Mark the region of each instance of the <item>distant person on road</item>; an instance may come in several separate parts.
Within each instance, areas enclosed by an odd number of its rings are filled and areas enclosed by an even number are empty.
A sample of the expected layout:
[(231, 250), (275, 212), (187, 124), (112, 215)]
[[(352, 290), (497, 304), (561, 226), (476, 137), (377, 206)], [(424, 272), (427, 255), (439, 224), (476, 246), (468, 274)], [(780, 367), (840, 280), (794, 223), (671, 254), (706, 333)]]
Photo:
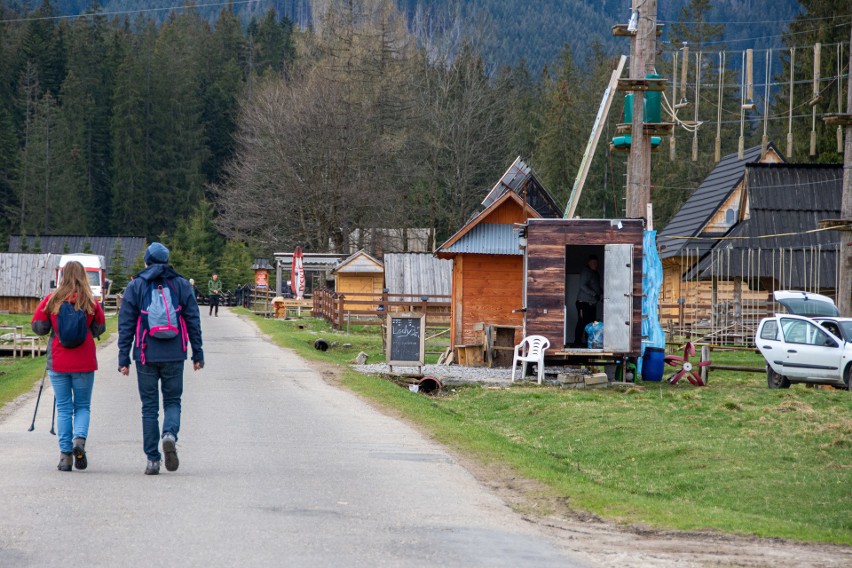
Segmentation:
[(575, 305), (577, 310), (577, 323), (575, 327), (574, 346), (584, 348), (588, 346), (585, 330), (586, 326), (596, 320), (597, 314), (597, 306), (602, 296), (603, 291), (600, 282), (600, 276), (598, 272), (598, 259), (596, 255), (590, 255), (585, 266), (579, 274), (579, 289)]
[(238, 284), (235, 290), (235, 305), (239, 307), (243, 305), (242, 304), (243, 288), (241, 284)]
[(87, 469), (87, 458), (85, 449), (90, 419), (90, 405), (94, 380), (94, 371), (98, 369), (94, 339), (105, 332), (105, 319), (103, 310), (92, 294), (84, 267), (79, 262), (71, 261), (65, 265), (58, 289), (40, 302), (33, 316), (31, 324), (33, 332), (39, 335), (50, 334), (47, 346), (47, 369), (56, 399), (57, 425), (60, 454), (58, 470), (70, 472), (73, 464), (77, 469)]
[(131, 348), (136, 365), (138, 388), (142, 405), (143, 444), (147, 459), (146, 476), (159, 474), (161, 459), (160, 451), (159, 394), (161, 390), (163, 399), (162, 443), (166, 470), (177, 471), (179, 464), (176, 448), (180, 426), (184, 363), (187, 357), (187, 340), (191, 343), (193, 367), (196, 372), (204, 367), (202, 335), (198, 305), (189, 282), (168, 265), (169, 251), (163, 244), (155, 242), (147, 248), (144, 258), (146, 266), (128, 286), (119, 314), (118, 361), (119, 373), (129, 375)]
[(218, 279), (218, 274), (214, 272), (211, 277), (208, 283), (208, 291), (210, 306), (209, 315), (213, 315), (215, 310), (215, 317), (218, 317), (218, 312), (219, 302), (222, 291), (222, 282)]
[(199, 295), (196, 284), (194, 280), (195, 279), (189, 278), (189, 283), (192, 289), (194, 299), (195, 298), (197, 302), (199, 298)]

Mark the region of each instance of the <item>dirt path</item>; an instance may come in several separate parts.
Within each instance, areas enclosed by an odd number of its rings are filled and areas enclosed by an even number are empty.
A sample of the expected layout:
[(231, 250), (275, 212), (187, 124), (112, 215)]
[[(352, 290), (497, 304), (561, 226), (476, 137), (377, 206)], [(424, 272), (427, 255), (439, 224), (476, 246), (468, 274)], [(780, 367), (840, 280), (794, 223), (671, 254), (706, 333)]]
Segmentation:
[[(621, 526), (571, 508), (566, 497), (552, 496), (552, 491), (537, 481), (520, 478), (508, 467), (490, 464), (484, 465), (466, 456), (453, 452), (455, 458), (479, 480), (531, 523), (535, 525), (575, 553), (602, 567), (623, 568), (719, 567), (828, 568), (852, 566), (852, 547), (798, 542), (787, 540), (737, 536), (706, 531), (666, 531), (637, 526)], [(343, 369), (337, 365), (310, 361), (326, 381), (339, 385)], [(380, 407), (382, 411), (397, 418), (405, 419), (391, 409)]]

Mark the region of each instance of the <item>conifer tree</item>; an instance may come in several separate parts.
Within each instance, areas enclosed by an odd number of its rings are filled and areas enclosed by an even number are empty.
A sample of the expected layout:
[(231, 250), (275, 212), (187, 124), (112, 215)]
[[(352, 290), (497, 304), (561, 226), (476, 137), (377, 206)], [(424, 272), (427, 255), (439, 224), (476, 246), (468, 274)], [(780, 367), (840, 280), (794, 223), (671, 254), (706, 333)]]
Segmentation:
[(126, 272), (125, 264), (124, 249), (120, 239), (116, 237), (110, 261), (109, 278), (112, 282), (112, 287), (114, 291), (119, 291), (125, 288), (128, 282), (128, 276)]

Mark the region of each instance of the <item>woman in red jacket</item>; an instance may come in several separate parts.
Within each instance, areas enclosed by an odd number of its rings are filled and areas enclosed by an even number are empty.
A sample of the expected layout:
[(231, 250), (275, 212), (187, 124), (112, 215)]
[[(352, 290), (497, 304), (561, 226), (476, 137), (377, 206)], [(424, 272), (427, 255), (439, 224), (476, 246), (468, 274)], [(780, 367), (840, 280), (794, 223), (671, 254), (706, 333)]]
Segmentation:
[[(84, 267), (78, 262), (72, 261), (63, 267), (62, 278), (56, 291), (42, 300), (34, 313), (31, 325), (34, 332), (39, 335), (50, 333), (47, 350), (47, 368), (56, 399), (58, 440), (61, 454), (58, 469), (62, 471), (71, 471), (73, 453), (74, 467), (84, 470), (87, 466), (85, 447), (90, 419), (90, 404), (97, 361), (94, 337), (99, 337), (105, 330), (105, 316), (100, 304), (94, 300)], [(82, 343), (73, 347), (68, 346), (71, 340), (60, 337), (60, 330), (69, 330), (75, 322), (82, 323), (84, 316), (86, 328), (83, 332)], [(65, 302), (71, 305), (63, 308)]]

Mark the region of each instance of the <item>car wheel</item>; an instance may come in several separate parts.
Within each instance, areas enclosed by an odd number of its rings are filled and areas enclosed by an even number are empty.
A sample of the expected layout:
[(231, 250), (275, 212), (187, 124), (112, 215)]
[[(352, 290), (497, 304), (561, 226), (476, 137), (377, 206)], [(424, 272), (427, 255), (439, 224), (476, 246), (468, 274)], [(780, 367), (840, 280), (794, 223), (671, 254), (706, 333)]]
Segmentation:
[(844, 374), (844, 380), (847, 390), (852, 391), (852, 364), (848, 364), (846, 368)]
[(767, 366), (767, 376), (768, 388), (772, 389), (789, 388), (791, 383), (785, 376), (781, 375), (776, 372), (769, 366)]

